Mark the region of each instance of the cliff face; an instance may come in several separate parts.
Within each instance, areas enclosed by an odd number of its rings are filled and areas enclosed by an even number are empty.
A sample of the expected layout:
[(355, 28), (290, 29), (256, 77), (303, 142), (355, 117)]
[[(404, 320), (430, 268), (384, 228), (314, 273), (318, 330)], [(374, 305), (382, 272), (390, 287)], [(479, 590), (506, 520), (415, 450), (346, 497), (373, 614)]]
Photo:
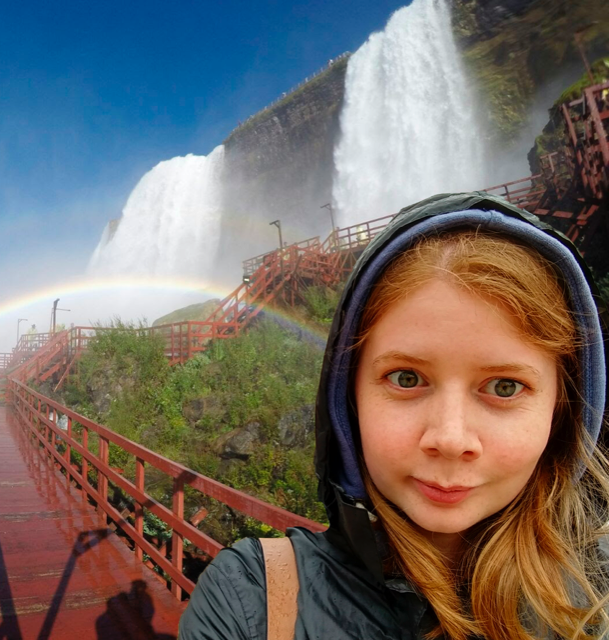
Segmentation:
[(583, 29), (580, 37), (587, 56), (591, 62), (609, 52), (609, 3), (604, 0), (487, 0), (453, 0), (453, 16), (454, 30), (471, 72), (488, 104), (488, 115), (494, 137), (505, 143), (513, 141), (525, 124), (537, 95), (556, 80), (565, 87), (581, 75), (584, 65), (575, 41), (577, 31)]
[[(330, 201), (333, 169), (333, 148), (339, 128), (338, 121), (343, 98), (347, 55), (328, 65), (327, 69), (271, 107), (255, 115), (231, 133), (225, 141), (224, 198), (224, 232), (222, 248), (240, 256), (240, 244), (247, 245), (250, 254), (252, 246), (258, 246), (259, 253), (277, 247), (277, 233), (268, 229), (268, 223), (278, 218), (282, 220), (284, 240), (291, 243), (310, 235), (327, 235), (331, 229), (327, 212), (320, 210), (320, 206)], [(246, 243), (240, 242), (246, 234)]]

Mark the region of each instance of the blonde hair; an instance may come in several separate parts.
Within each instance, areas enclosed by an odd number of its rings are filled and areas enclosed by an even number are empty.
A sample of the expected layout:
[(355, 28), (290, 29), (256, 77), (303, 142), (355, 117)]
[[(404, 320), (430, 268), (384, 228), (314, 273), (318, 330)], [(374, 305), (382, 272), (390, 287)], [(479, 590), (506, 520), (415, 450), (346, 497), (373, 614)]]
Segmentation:
[[(465, 640), (473, 635), (496, 640), (526, 640), (547, 636), (549, 632), (573, 640), (599, 637), (599, 629), (606, 629), (609, 585), (597, 548), (599, 538), (607, 533), (605, 524), (609, 519), (609, 465), (597, 446), (590, 442), (582, 422), (582, 400), (578, 392), (577, 331), (558, 270), (534, 249), (496, 234), (467, 230), (425, 238), (392, 262), (374, 286), (360, 325), (355, 357), (372, 328), (390, 306), (424, 284), (438, 278), (499, 303), (521, 330), (523, 339), (550, 354), (557, 364), (559, 386), (550, 439), (533, 475), (518, 497), (500, 512), (478, 524), (465, 534), (462, 556), (454, 566), (425, 538), (399, 509), (387, 501), (373, 483), (362, 461), (364, 479), (372, 505), (387, 535), (392, 552), (387, 569), (400, 572), (410, 579), (430, 602), (441, 624), (428, 635), (432, 639), (444, 634), (454, 640)], [(574, 480), (587, 468), (579, 482)]]

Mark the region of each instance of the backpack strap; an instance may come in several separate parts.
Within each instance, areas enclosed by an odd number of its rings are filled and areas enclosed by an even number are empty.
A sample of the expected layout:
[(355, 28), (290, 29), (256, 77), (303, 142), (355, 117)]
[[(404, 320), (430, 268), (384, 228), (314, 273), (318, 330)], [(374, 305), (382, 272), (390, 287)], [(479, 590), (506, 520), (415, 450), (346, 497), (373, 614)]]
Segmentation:
[(297, 568), (295, 556), (292, 544), (289, 538), (263, 538), (259, 540), (262, 546), (265, 564), (267, 603), (267, 640), (293, 640), (298, 610), (297, 605), (297, 598), (299, 587)]

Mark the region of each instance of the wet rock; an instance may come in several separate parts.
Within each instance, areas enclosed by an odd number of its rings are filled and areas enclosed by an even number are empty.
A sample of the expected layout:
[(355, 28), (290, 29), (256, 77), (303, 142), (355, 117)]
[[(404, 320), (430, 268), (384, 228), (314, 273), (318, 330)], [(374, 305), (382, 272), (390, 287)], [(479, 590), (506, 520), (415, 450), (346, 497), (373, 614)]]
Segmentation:
[(225, 413), (225, 409), (220, 399), (214, 396), (207, 396), (209, 397), (196, 398), (184, 403), (182, 410), (184, 416), (189, 423), (194, 427), (202, 419), (204, 415), (208, 415), (220, 423)]
[(184, 403), (182, 411), (184, 416), (189, 423), (194, 424), (201, 419), (204, 413), (205, 402), (205, 398), (197, 398)]
[(309, 404), (290, 412), (282, 417), (278, 424), (279, 439), (281, 444), (290, 448), (305, 446), (307, 438), (310, 434), (314, 432), (315, 424), (315, 413), (313, 404)]
[(134, 387), (134, 380), (124, 375), (117, 377), (112, 368), (107, 368), (91, 378), (87, 385), (87, 393), (94, 407), (99, 414), (104, 414), (109, 410), (113, 399), (118, 397), (125, 390)]
[(218, 437), (214, 444), (214, 449), (222, 458), (226, 459), (235, 458), (243, 460), (247, 460), (254, 452), (261, 439), (261, 424), (257, 422), (252, 422), (242, 427), (231, 431)]

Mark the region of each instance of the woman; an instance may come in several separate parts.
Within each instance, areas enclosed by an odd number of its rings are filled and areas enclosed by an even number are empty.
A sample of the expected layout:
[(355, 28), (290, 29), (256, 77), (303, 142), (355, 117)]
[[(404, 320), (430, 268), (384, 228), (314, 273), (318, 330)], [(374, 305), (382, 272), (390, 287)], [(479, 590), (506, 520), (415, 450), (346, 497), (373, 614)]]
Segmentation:
[[(295, 553), (299, 583), (294, 639), (490, 638), (494, 640), (602, 637), (605, 628), (608, 587), (601, 544), (609, 514), (607, 464), (600, 450), (606, 381), (603, 332), (605, 309), (584, 263), (569, 241), (530, 214), (484, 193), (435, 197), (401, 211), (363, 252), (348, 282), (331, 330), (318, 394), (316, 468), (331, 527), (322, 535), (295, 528), (288, 532)], [(265, 565), (259, 541), (246, 539), (218, 556), (200, 579), (180, 626), (181, 640), (267, 638)]]

